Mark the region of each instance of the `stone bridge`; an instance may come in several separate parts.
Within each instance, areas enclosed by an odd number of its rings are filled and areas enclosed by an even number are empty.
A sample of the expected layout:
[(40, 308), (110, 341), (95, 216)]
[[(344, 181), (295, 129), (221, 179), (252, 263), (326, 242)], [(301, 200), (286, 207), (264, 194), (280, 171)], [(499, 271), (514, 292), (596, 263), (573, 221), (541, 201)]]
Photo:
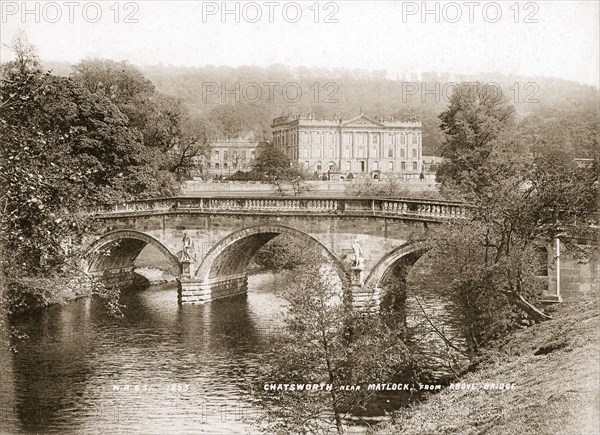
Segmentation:
[[(99, 229), (86, 240), (86, 266), (89, 272), (109, 282), (125, 285), (133, 282), (134, 260), (147, 245), (152, 245), (165, 255), (165, 268), (178, 278), (178, 294), (180, 303), (200, 303), (246, 292), (249, 266), (255, 254), (270, 240), (284, 233), (321, 247), (334, 265), (350, 279), (354, 302), (357, 307), (377, 306), (385, 277), (406, 262), (413, 263), (427, 247), (423, 241), (430, 227), (451, 219), (465, 218), (470, 209), (463, 203), (434, 200), (282, 197), (244, 198), (221, 197), (201, 198), (182, 197), (139, 201), (106, 206), (94, 212), (100, 223)], [(572, 296), (589, 290), (597, 283), (600, 269), (596, 261), (584, 267), (565, 259), (553, 274), (558, 244), (551, 242), (547, 251), (548, 264), (547, 273), (549, 299), (561, 300), (561, 288)], [(358, 249), (361, 259), (358, 265), (354, 258)], [(189, 239), (184, 253), (184, 237)]]
[[(183, 197), (140, 201), (107, 206), (94, 212), (101, 224), (96, 234), (88, 236), (86, 254), (88, 271), (112, 283), (127, 284), (133, 281), (134, 260), (149, 243), (163, 253), (167, 267), (179, 280), (179, 302), (184, 303), (199, 303), (246, 292), (248, 268), (253, 257), (270, 239), (282, 234), (288, 234), (300, 240), (309, 241), (321, 247), (335, 265), (350, 278), (355, 304), (362, 307), (371, 298), (376, 304), (380, 294), (380, 286), (385, 277), (404, 256), (424, 250), (423, 240), (428, 228), (449, 219), (464, 217), (468, 211), (465, 204), (444, 201), (330, 198), (197, 198)], [(184, 252), (184, 236), (189, 236), (191, 246)], [(360, 249), (361, 262), (358, 266), (355, 260), (355, 249)]]

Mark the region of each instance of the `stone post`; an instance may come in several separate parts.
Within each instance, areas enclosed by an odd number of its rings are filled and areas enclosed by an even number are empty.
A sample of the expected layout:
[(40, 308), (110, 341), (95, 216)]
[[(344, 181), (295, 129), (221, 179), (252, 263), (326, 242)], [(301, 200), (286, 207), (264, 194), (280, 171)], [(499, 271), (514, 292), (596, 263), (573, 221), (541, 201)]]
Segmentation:
[(193, 276), (194, 272), (194, 262), (190, 260), (185, 259), (181, 261), (182, 267), (182, 278), (189, 278)]
[(364, 258), (360, 257), (357, 260), (357, 265), (351, 267), (351, 283), (350, 283), (352, 294), (354, 307), (359, 310), (369, 312), (374, 312), (378, 311), (381, 300), (379, 288), (372, 288), (365, 286), (364, 277), (365, 262)]

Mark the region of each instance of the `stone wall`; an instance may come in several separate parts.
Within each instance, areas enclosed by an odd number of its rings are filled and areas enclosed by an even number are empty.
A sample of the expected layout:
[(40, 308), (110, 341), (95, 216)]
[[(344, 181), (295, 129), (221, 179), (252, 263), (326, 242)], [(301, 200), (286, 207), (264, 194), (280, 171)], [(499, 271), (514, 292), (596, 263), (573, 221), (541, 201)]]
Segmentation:
[[(220, 182), (210, 182), (195, 180), (191, 180), (184, 183), (184, 191), (186, 195), (200, 194), (205, 197), (207, 194), (220, 195), (226, 194), (239, 195), (241, 192), (267, 196), (272, 196), (278, 194), (277, 188), (272, 184), (256, 182), (236, 182), (232, 181)], [(336, 196), (344, 196), (347, 190), (353, 183), (349, 181), (309, 181), (304, 183), (308, 190), (303, 195), (308, 196), (318, 193), (320, 195), (329, 193)], [(426, 179), (423, 181), (419, 179), (419, 174), (406, 175), (400, 187), (415, 192), (437, 192), (438, 186), (435, 180), (435, 175), (431, 174), (425, 174)], [(385, 184), (384, 179), (379, 183)]]
[(585, 296), (594, 291), (598, 291), (600, 283), (600, 254), (598, 241), (594, 240), (589, 240), (584, 242), (590, 252), (590, 260), (584, 263), (572, 257), (565, 249), (563, 244), (561, 244), (560, 266), (560, 286), (557, 290), (556, 246), (554, 242), (549, 253), (548, 284), (548, 291), (544, 297), (549, 300), (559, 300), (558, 295), (563, 300), (576, 299)]

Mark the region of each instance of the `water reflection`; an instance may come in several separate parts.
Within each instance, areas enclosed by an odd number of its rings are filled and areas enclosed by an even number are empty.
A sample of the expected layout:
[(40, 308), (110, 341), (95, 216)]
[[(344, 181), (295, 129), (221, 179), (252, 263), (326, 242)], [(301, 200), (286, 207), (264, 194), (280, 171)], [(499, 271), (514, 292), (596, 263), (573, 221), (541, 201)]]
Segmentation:
[(225, 299), (205, 305), (177, 306), (175, 287), (163, 287), (123, 294), (122, 301), (126, 306), (124, 318), (118, 319), (107, 317), (98, 303), (87, 300), (80, 300), (63, 307), (52, 307), (36, 316), (20, 320), (14, 326), (29, 335), (28, 339), (13, 343), (17, 352), (12, 354), (3, 346), (0, 358), (2, 378), (2, 432), (41, 433), (243, 433), (256, 430), (241, 418), (254, 415), (259, 411), (243, 395), (256, 367), (258, 357), (274, 330), (278, 330), (283, 301), (264, 288), (264, 279), (250, 281), (251, 290), (248, 296)]

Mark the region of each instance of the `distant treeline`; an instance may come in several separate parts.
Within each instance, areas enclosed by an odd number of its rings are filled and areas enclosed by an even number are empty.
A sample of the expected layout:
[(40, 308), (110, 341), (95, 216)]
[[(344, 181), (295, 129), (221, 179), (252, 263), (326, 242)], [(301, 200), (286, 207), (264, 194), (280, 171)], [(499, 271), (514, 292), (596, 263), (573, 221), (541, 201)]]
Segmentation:
[[(253, 66), (234, 67), (216, 66), (194, 67), (152, 66), (140, 67), (141, 72), (154, 84), (159, 92), (181, 99), (193, 116), (211, 122), (217, 134), (227, 137), (251, 136), (260, 140), (271, 140), (271, 119), (284, 114), (313, 114), (317, 117), (349, 119), (362, 111), (370, 116), (401, 119), (418, 118), (423, 122), (424, 155), (437, 155), (442, 138), (438, 115), (446, 108), (455, 83), (479, 81), (501, 89), (509, 97), (517, 112), (517, 119), (525, 126), (549, 126), (565, 138), (566, 144), (575, 157), (592, 157), (596, 143), (592, 136), (597, 135), (599, 114), (598, 107), (599, 91), (594, 87), (556, 78), (515, 76), (498, 74), (456, 75), (441, 73), (426, 73), (409, 77), (390, 77), (386, 71), (369, 72), (361, 70), (327, 69), (297, 67), (293, 68), (277, 64), (265, 68)], [(69, 75), (71, 71), (69, 64), (46, 63), (47, 67), (53, 69), (55, 74)]]

